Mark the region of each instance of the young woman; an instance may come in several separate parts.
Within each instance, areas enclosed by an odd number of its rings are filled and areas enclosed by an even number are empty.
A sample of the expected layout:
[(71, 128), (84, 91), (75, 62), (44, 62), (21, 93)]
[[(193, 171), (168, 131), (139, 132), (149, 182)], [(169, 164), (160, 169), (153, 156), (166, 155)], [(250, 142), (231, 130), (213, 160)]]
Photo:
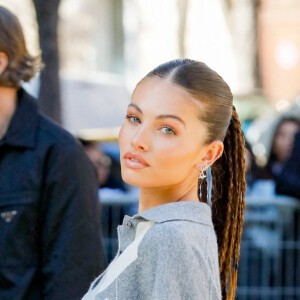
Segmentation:
[[(237, 279), (237, 273), (244, 207), (245, 181), (244, 140), (237, 114), (232, 103), (232, 95), (229, 87), (217, 73), (200, 62), (185, 59), (172, 61), (159, 66), (139, 82), (135, 90), (119, 135), (122, 175), (124, 181), (140, 187), (139, 213), (132, 217), (125, 216), (123, 225), (118, 227), (119, 241), (119, 250), (116, 257), (105, 272), (96, 279), (83, 299), (173, 299), (199, 299), (203, 300), (234, 299)], [(206, 173), (213, 177), (206, 181)], [(212, 189), (207, 188), (212, 181)]]
[(268, 160), (266, 165), (262, 171), (262, 179), (266, 179), (275, 180), (280, 174), (285, 164), (291, 153), (294, 142), (294, 138), (296, 134), (300, 128), (300, 120), (295, 117), (283, 117), (279, 122), (276, 127), (273, 137), (272, 142)]

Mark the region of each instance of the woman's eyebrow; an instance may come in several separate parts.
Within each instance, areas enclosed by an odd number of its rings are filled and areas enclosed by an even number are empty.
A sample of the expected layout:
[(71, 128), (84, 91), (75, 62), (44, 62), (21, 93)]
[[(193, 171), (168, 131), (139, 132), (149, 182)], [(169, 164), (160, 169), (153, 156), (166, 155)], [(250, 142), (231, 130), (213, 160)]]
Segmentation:
[(167, 114), (162, 114), (164, 115), (160, 115), (156, 117), (156, 119), (160, 119), (169, 118), (175, 119), (179, 121), (185, 126), (185, 122), (179, 117), (175, 115)]
[(131, 103), (127, 106), (129, 107), (133, 107), (141, 114), (143, 114), (142, 110), (139, 108), (139, 106), (134, 103)]
[[(184, 126), (186, 125), (184, 121), (179, 117), (175, 115), (169, 114), (161, 114), (163, 115), (156, 116), (155, 119), (159, 119), (170, 118), (175, 119), (181, 122)], [(140, 114), (143, 114), (142, 110), (140, 109), (138, 105), (134, 103), (130, 103), (128, 106), (128, 107), (132, 107), (136, 109)]]

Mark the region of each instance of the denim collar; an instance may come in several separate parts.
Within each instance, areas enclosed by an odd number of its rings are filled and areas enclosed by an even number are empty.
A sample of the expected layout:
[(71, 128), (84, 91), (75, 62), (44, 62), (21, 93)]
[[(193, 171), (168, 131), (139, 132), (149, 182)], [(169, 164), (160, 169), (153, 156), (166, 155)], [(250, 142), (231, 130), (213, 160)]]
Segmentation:
[(6, 134), (0, 142), (0, 146), (6, 144), (11, 146), (20, 147), (30, 148), (34, 148), (36, 143), (36, 136), (38, 125), (38, 120), (39, 118), (37, 105), (35, 99), (31, 96), (22, 88), (17, 92), (17, 107), (15, 112), (13, 116)]
[(134, 218), (142, 218), (146, 220), (153, 221), (159, 223), (170, 221), (179, 220), (184, 220), (213, 226), (212, 225), (212, 220), (211, 209), (209, 205), (205, 203), (199, 202), (184, 201), (180, 202), (174, 202), (158, 206), (147, 210), (134, 216)]

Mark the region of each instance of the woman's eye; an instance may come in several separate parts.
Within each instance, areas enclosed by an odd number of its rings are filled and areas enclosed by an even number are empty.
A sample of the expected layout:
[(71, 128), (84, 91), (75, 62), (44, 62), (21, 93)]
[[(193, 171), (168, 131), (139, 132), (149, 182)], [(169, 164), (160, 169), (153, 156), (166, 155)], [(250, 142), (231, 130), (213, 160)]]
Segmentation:
[(166, 126), (165, 126), (161, 128), (162, 132), (169, 135), (173, 135), (176, 134), (175, 130), (170, 127)]
[(130, 122), (135, 123), (140, 123), (140, 119), (136, 116), (132, 115), (126, 115), (126, 120), (127, 118)]

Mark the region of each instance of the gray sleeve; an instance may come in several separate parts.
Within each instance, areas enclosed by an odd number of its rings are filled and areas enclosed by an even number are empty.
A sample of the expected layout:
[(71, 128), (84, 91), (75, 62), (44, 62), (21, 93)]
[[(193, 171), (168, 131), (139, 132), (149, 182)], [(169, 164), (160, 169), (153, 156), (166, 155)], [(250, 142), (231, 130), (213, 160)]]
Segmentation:
[(216, 300), (221, 299), (221, 295), (219, 281), (214, 279), (213, 273), (207, 255), (207, 238), (198, 239), (198, 234), (188, 236), (173, 226), (165, 223), (163, 224), (156, 224), (146, 235), (139, 251), (139, 268), (140, 272), (139, 276), (141, 291), (144, 299), (174, 300), (197, 299)]

